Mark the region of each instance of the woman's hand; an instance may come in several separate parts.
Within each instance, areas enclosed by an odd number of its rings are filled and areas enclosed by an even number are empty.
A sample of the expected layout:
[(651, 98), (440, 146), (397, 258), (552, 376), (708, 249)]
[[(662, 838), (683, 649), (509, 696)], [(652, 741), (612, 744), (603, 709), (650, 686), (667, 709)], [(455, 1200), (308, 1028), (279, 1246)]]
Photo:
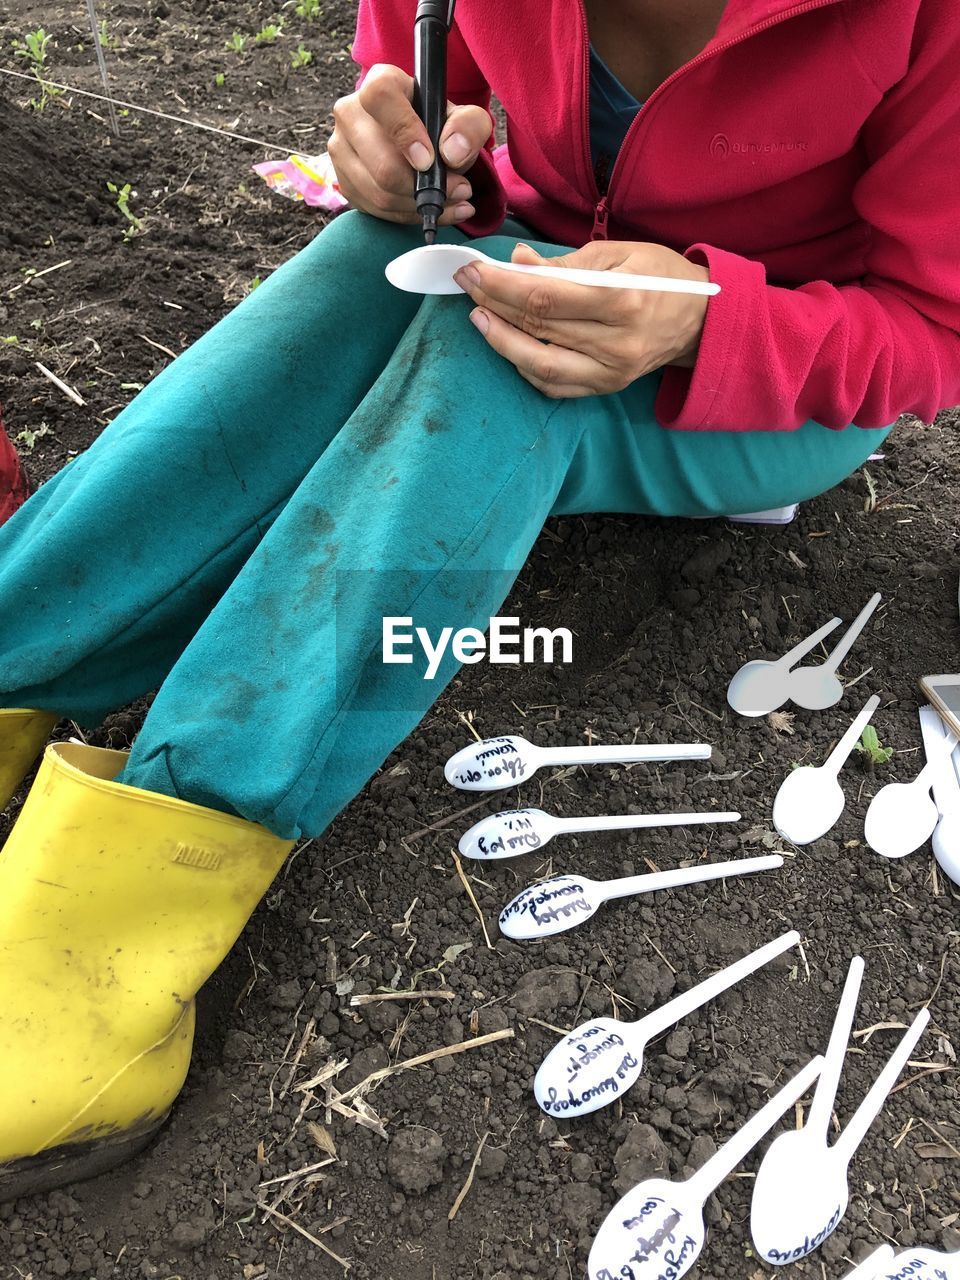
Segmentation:
[[(434, 159), (428, 132), (412, 107), (413, 79), (398, 67), (380, 63), (371, 68), (359, 90), (336, 101), (333, 110), (335, 126), (327, 147), (343, 194), (354, 207), (388, 221), (413, 224), (419, 221), (414, 198), (414, 170), (425, 171)], [(441, 155), (448, 168), (446, 208), (439, 222), (447, 225), (462, 222), (474, 215), (471, 184), (462, 175), (471, 168), (494, 127), (488, 113), (477, 105), (456, 106), (448, 101), (446, 122), (440, 140)]]
[[(638, 378), (667, 364), (693, 368), (709, 300), (704, 296), (590, 286), (502, 270), (485, 263), (475, 263), (456, 272), (456, 280), (478, 306), (469, 316), (491, 346), (512, 363), (526, 380), (553, 399), (619, 392)], [(517, 244), (511, 261), (528, 264), (608, 270), (709, 281), (707, 269), (658, 244), (634, 242), (596, 241), (558, 258), (543, 258), (527, 245)]]

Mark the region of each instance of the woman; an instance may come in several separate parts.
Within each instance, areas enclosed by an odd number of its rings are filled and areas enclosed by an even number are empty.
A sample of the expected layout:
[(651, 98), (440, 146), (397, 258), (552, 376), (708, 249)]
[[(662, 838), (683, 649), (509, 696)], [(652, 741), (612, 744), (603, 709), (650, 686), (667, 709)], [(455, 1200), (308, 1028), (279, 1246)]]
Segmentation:
[[(353, 211), (342, 216), (140, 394), (91, 447), (45, 486), (0, 532), (0, 762), (8, 798), (63, 715), (87, 724), (154, 687), (160, 690), (129, 756), (72, 744), (50, 746), (0, 863), (0, 1194), (14, 1195), (107, 1169), (148, 1141), (174, 1100), (189, 1063), (195, 991), (223, 957), (296, 838), (318, 834), (420, 718), (455, 667), (448, 655), (436, 681), (379, 659), (382, 617), (408, 614), (426, 628), (482, 626), (498, 609), (547, 515), (592, 510), (704, 516), (782, 505), (822, 492), (860, 465), (903, 411), (926, 418), (960, 398), (956, 57), (960, 49), (960, 12), (945, 0), (678, 0), (526, 4), (461, 0), (450, 43), (449, 116), (441, 142), (452, 167), (443, 239), (474, 236), (491, 256), (715, 280), (723, 287), (714, 299), (593, 289), (482, 267), (459, 277), (470, 298), (418, 298), (391, 290), (382, 268), (416, 243), (412, 170), (430, 162), (429, 143), (410, 106), (410, 4), (362, 0), (353, 54), (363, 69), (359, 90), (338, 102), (330, 150)], [(492, 85), (509, 116), (509, 146), (493, 154), (487, 108)]]

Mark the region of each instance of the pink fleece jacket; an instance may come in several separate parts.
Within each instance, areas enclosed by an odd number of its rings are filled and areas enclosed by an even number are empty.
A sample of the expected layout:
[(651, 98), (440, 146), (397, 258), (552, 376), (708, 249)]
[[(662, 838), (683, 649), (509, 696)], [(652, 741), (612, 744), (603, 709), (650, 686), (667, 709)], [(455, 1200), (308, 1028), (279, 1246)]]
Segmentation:
[[(572, 0), (458, 0), (449, 49), (448, 98), (489, 107), (492, 88), (508, 117), (508, 144), (485, 152), (471, 172), (477, 216), (464, 228), (475, 237), (496, 232), (508, 208), (550, 241), (577, 247), (592, 238), (659, 242), (706, 264), (723, 291), (710, 301), (695, 369), (665, 369), (656, 409), (663, 426), (691, 430), (792, 430), (810, 418), (833, 428), (885, 426), (907, 411), (929, 421), (941, 408), (960, 402), (960, 18), (959, 0), (729, 0), (714, 40), (652, 93), (631, 127), (602, 199), (592, 174), (588, 130), (588, 35), (583, 4)], [(393, 63), (412, 73), (413, 0), (361, 0), (353, 56), (364, 75), (374, 63)]]

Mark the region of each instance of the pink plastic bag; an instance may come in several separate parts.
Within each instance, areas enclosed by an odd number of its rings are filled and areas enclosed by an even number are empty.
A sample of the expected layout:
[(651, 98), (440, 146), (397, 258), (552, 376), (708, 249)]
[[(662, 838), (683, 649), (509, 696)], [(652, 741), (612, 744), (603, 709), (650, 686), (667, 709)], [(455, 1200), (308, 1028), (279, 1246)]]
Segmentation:
[(347, 206), (348, 201), (341, 193), (333, 166), (327, 153), (310, 157), (294, 154), (285, 160), (269, 160), (252, 166), (253, 170), (261, 176), (273, 190), (289, 198), (302, 201), (308, 205), (332, 212)]

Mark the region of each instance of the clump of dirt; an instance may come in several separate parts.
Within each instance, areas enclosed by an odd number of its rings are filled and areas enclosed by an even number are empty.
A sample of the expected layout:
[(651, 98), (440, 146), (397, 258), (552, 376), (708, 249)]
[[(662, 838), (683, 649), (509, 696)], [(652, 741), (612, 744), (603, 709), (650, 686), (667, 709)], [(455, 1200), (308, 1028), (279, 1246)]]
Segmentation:
[[(915, 1010), (930, 1002), (932, 1027), (853, 1165), (851, 1209), (821, 1252), (792, 1269), (799, 1278), (838, 1276), (885, 1235), (906, 1246), (960, 1247), (956, 1161), (960, 1144), (957, 890), (936, 871), (928, 848), (900, 862), (883, 862), (863, 845), (863, 812), (883, 781), (913, 777), (919, 758), (916, 676), (958, 667), (958, 417), (946, 413), (932, 426), (901, 423), (879, 461), (812, 503), (785, 529), (618, 517), (550, 520), (505, 609), (532, 625), (569, 626), (577, 637), (572, 667), (468, 667), (332, 828), (293, 857), (201, 999), (195, 1060), (181, 1100), (157, 1141), (127, 1167), (94, 1181), (0, 1209), (0, 1277), (222, 1280), (341, 1275), (337, 1254), (357, 1277), (566, 1280), (582, 1271), (593, 1234), (619, 1194), (643, 1175), (686, 1177), (826, 1041), (851, 954), (867, 957), (865, 984), (836, 1112), (845, 1123)], [(120, 144), (77, 97), (34, 113), (0, 100), (0, 172), (8, 198), (0, 228), (0, 325), (20, 342), (0, 348), (0, 393), (12, 431), (36, 433), (26, 461), (39, 483), (88, 443), (133, 393), (234, 301), (319, 229), (317, 215), (268, 194), (247, 171), (258, 150), (144, 117), (123, 117)], [(263, 46), (253, 38), (272, 15), (245, 0), (100, 5), (115, 44), (106, 51), (118, 96), (319, 151), (334, 97), (352, 87), (352, 5), (328, 5), (315, 23), (284, 7), (286, 36)], [(473, 800), (446, 787), (441, 766), (468, 738), (467, 720), (483, 736), (516, 731), (546, 747), (595, 740), (710, 741), (709, 763), (542, 771), (516, 798), (563, 815), (688, 808), (742, 811), (738, 826), (563, 838), (544, 852), (467, 872), (487, 933), (451, 857), (459, 833), (483, 814), (512, 805), (514, 793)], [(532, 1075), (560, 1032), (595, 1014), (634, 1018), (790, 926), (803, 931), (804, 948), (770, 965), (651, 1044), (641, 1080), (614, 1106), (575, 1122), (544, 1116), (532, 1101)], [(495, 920), (504, 901), (542, 873), (577, 869), (600, 878), (783, 848), (783, 872), (609, 905), (587, 926), (543, 943), (522, 945), (498, 936)], [(744, 721), (725, 706), (724, 686), (743, 660), (780, 653), (835, 612), (849, 620), (875, 589), (885, 601), (843, 669), (856, 684), (833, 712)], [(782, 847), (769, 822), (773, 794), (793, 764), (819, 763), (871, 691), (882, 696), (875, 726), (894, 760), (871, 774), (852, 761), (842, 775), (848, 810), (827, 837), (800, 851)], [(758, 1280), (748, 1234), (750, 1178), (733, 1178), (707, 1204), (708, 1240), (697, 1273), (709, 1280)], [(51, 70), (96, 92), (92, 50), (75, 5), (28, 2), (0, 13), (2, 44), (41, 22), (57, 36)], [(105, 182), (131, 181), (144, 232), (131, 238)], [(95, 741), (123, 747), (142, 720), (142, 705), (111, 716)], [(82, 392), (84, 409), (65, 400), (34, 368), (37, 358)], [(314, 54), (313, 70), (293, 72), (290, 53), (301, 40)], [(65, 175), (56, 197), (47, 190), (52, 159)], [(249, 37), (242, 54), (226, 50), (234, 31)]]

